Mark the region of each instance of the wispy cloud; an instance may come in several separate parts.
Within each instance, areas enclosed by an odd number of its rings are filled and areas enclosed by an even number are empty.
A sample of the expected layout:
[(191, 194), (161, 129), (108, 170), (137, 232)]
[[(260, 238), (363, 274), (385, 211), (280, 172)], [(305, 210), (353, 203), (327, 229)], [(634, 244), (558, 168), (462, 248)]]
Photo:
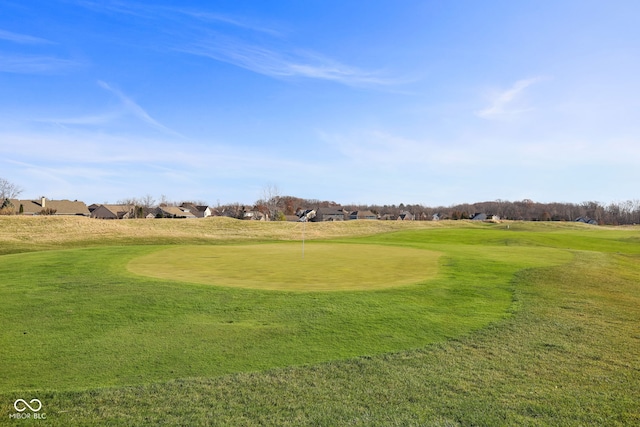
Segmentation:
[(379, 130), (360, 130), (347, 133), (328, 133), (320, 132), (319, 138), (329, 145), (335, 152), (340, 153), (348, 164), (379, 170), (398, 172), (405, 170), (413, 170), (417, 168), (438, 169), (445, 169), (452, 165), (463, 166), (473, 166), (477, 161), (477, 154), (468, 149), (464, 149), (455, 145), (440, 144), (427, 137), (419, 139), (409, 138)]
[(317, 53), (300, 50), (289, 50), (277, 49), (244, 42), (240, 40), (222, 36), (213, 36), (208, 39), (177, 49), (185, 53), (206, 57), (219, 61), (228, 63), (257, 73), (276, 78), (299, 77), (331, 81), (352, 86), (381, 85), (391, 85), (399, 83), (399, 81), (384, 77), (376, 73), (365, 71), (353, 66), (346, 65)]
[(54, 74), (85, 65), (83, 63), (73, 60), (64, 59), (48, 56), (36, 56), (14, 55), (12, 56), (0, 55), (0, 72), (23, 74)]
[(221, 23), (245, 30), (266, 34), (279, 37), (282, 36), (282, 31), (277, 29), (262, 25), (245, 18), (235, 17), (223, 14), (199, 11), (191, 9), (181, 8), (167, 8), (166, 10), (175, 13), (181, 14), (185, 16), (194, 18), (203, 22), (212, 23)]
[(273, 36), (277, 36), (281, 35), (281, 31), (244, 17), (237, 16), (200, 10), (188, 7), (168, 6), (155, 5), (154, 6), (139, 4), (119, 2), (98, 2), (86, 0), (77, 3), (81, 6), (99, 13), (117, 15), (124, 15), (133, 16), (150, 20), (162, 19), (165, 24), (185, 24), (182, 19), (186, 17), (194, 21), (211, 24), (217, 23), (227, 25), (246, 30), (268, 34)]
[(162, 124), (153, 118), (138, 104), (119, 90), (115, 88), (103, 81), (98, 81), (99, 86), (115, 95), (122, 103), (127, 112), (128, 112), (154, 128), (168, 134), (181, 137), (183, 136)]
[[(45, 194), (49, 197), (78, 198), (89, 202), (110, 200), (157, 191), (157, 195), (166, 194), (170, 197), (193, 198), (208, 197), (214, 188), (218, 197), (228, 197), (230, 201), (243, 200), (247, 202), (255, 200), (259, 195), (257, 191), (253, 195), (251, 188), (260, 184), (265, 176), (282, 176), (282, 182), (294, 182), (296, 177), (311, 173), (318, 177), (316, 162), (302, 162), (275, 155), (267, 149), (258, 148), (247, 151), (245, 147), (229, 144), (215, 144), (210, 141), (200, 142), (187, 139), (178, 141), (160, 136), (133, 136), (122, 134), (98, 133), (84, 129), (57, 128), (53, 130), (30, 130), (4, 131), (0, 128), (0, 169), (13, 176), (21, 176), (20, 185), (38, 195)], [(246, 188), (242, 190), (228, 190), (229, 182), (246, 182)], [(96, 200), (96, 185), (100, 185), (100, 200)], [(244, 191), (250, 191), (248, 199)]]
[(493, 119), (504, 118), (525, 112), (530, 109), (517, 102), (520, 99), (527, 88), (543, 80), (543, 77), (535, 77), (516, 81), (509, 89), (500, 91), (494, 94), (488, 106), (485, 108), (476, 112), (476, 115), (485, 119)]
[[(222, 14), (185, 7), (147, 6), (140, 6), (116, 2), (105, 4), (84, 0), (81, 5), (101, 13), (118, 14), (141, 18), (149, 23), (153, 23), (154, 31), (165, 34), (164, 45), (167, 49), (220, 61), (260, 74), (275, 78), (303, 78), (330, 81), (350, 86), (385, 86), (396, 85), (404, 81), (387, 77), (378, 71), (367, 70), (343, 63), (320, 53), (305, 48), (288, 44), (284, 32), (275, 25), (265, 25), (245, 17)], [(224, 27), (232, 26), (237, 36), (222, 35), (225, 31)], [(162, 20), (162, 26), (154, 25), (158, 20)]]
[(16, 33), (0, 29), (0, 40), (4, 40), (16, 43), (23, 44), (54, 44), (51, 41), (41, 38), (23, 34)]
[(141, 17), (148, 17), (150, 14), (149, 10), (154, 10), (147, 6), (137, 6), (134, 4), (128, 4), (120, 2), (91, 1), (89, 0), (76, 0), (77, 4), (80, 6), (93, 11), (104, 14), (116, 14), (129, 15)]
[(108, 124), (123, 114), (116, 112), (108, 112), (102, 114), (86, 115), (74, 117), (54, 118), (48, 118), (37, 120), (37, 122), (48, 123), (61, 126), (70, 125), (88, 126)]

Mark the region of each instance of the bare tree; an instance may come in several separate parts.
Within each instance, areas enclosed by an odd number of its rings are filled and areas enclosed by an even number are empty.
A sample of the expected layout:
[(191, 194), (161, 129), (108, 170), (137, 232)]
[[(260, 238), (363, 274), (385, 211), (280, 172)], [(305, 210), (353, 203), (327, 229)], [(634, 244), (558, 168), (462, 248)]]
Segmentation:
[(147, 195), (140, 199), (138, 201), (139, 204), (146, 209), (150, 209), (154, 207), (156, 202), (154, 198), (151, 195), (147, 194)]
[(116, 203), (124, 207), (127, 213), (129, 218), (136, 218), (136, 207), (139, 206), (139, 201), (135, 198), (128, 198), (124, 199), (121, 199)]
[(158, 204), (158, 206), (162, 207), (173, 206), (178, 206), (178, 204), (176, 201), (172, 201), (168, 199), (168, 197), (163, 194), (162, 193), (160, 200)]
[(281, 206), (282, 197), (279, 190), (277, 186), (273, 184), (267, 184), (263, 189), (263, 199), (257, 202), (256, 205), (262, 205), (266, 207), (267, 212), (269, 216), (269, 220), (276, 220), (279, 216), (282, 211)]
[(13, 199), (18, 197), (22, 193), (23, 189), (7, 180), (3, 178), (0, 178), (0, 201), (3, 201), (7, 199)]

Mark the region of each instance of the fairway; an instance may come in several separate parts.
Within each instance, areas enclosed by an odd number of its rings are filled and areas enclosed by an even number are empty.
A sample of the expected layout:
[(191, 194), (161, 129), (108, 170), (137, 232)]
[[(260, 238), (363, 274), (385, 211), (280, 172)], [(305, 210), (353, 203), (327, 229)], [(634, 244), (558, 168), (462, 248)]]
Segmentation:
[[(35, 387), (69, 390), (80, 388), (130, 385), (197, 376), (213, 377), (232, 373), (256, 371), (413, 349), (467, 334), (508, 316), (512, 300), (511, 280), (520, 269), (560, 264), (571, 260), (570, 253), (555, 248), (482, 244), (484, 230), (468, 230), (464, 237), (470, 244), (462, 244), (456, 230), (427, 230), (395, 233), (338, 241), (307, 242), (303, 259), (301, 242), (266, 242), (188, 245), (162, 244), (93, 247), (11, 254), (0, 257), (0, 276), (19, 279), (0, 284), (0, 295), (7, 306), (0, 316), (5, 328), (0, 334), (0, 355), (7, 369), (0, 373), (0, 383), (5, 391)], [(501, 231), (493, 231), (490, 236), (500, 237)]]
[(213, 285), (269, 290), (306, 291), (371, 290), (415, 284), (435, 277), (438, 270), (439, 253), (433, 251), (378, 245), (314, 243), (306, 243), (304, 250), (300, 243), (290, 243), (226, 246), (181, 246), (167, 248), (132, 260), (127, 266), (130, 271), (137, 274), (158, 278)]

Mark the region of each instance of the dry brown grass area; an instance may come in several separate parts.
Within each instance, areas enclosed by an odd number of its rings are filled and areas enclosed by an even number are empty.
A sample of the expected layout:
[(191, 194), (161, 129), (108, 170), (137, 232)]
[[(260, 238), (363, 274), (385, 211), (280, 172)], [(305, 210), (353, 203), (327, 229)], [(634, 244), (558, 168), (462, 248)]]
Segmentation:
[(0, 216), (0, 252), (8, 252), (25, 249), (37, 249), (66, 244), (88, 244), (107, 241), (121, 241), (125, 243), (135, 240), (141, 242), (167, 238), (172, 241), (213, 240), (299, 240), (304, 232), (305, 239), (322, 239), (368, 235), (399, 230), (430, 228), (444, 226), (444, 224), (431, 222), (363, 221), (355, 221), (328, 223), (309, 223), (241, 221), (229, 218), (217, 217), (193, 220), (157, 219), (123, 220), (101, 220), (82, 217), (28, 216)]

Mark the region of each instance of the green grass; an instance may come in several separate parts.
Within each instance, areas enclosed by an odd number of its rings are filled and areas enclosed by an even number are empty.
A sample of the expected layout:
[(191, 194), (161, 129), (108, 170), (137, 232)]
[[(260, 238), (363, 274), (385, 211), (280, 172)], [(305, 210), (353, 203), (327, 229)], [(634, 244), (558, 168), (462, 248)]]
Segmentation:
[[(518, 267), (506, 263), (484, 273), (493, 254), (485, 256), (467, 251), (460, 257), (447, 257), (438, 276), (411, 285), (374, 291), (306, 292), (252, 290), (148, 278), (129, 273), (126, 268), (129, 262), (173, 251), (189, 251), (192, 247), (175, 247), (158, 252), (157, 246), (130, 246), (70, 250), (8, 255), (0, 261), (0, 275), (6, 277), (18, 269), (22, 273), (0, 286), (6, 308), (0, 315), (3, 324), (7, 325), (0, 335), (0, 356), (6, 368), (0, 374), (3, 391), (37, 388), (66, 389), (127, 385), (194, 376), (209, 376), (313, 363), (420, 347), (478, 329), (505, 316), (511, 303), (510, 276)], [(421, 278), (433, 275), (434, 252), (391, 247), (388, 252), (415, 255), (424, 252), (427, 267)], [(385, 246), (333, 244), (337, 251), (344, 248), (383, 251)], [(334, 271), (332, 279), (348, 281), (359, 266), (351, 265), (338, 276)], [(202, 251), (237, 251), (241, 246), (201, 246)], [(290, 272), (292, 268), (286, 262), (272, 266)], [(548, 263), (556, 262), (553, 250), (547, 254)], [(247, 251), (255, 250), (255, 245), (247, 245)], [(379, 274), (383, 277), (388, 273), (381, 268)]]
[(412, 230), (347, 239), (334, 244), (382, 249), (409, 248), (429, 256), (440, 252), (438, 274), (417, 284), (372, 291), (313, 292), (243, 289), (136, 276), (126, 270), (128, 262), (158, 252), (159, 246), (115, 246), (0, 256), (0, 277), (12, 277), (1, 284), (0, 341), (0, 423), (8, 421), (15, 398), (40, 398), (50, 424), (305, 425), (632, 425), (640, 423), (640, 257), (639, 230), (511, 223), (508, 230), (504, 224)]
[(167, 248), (131, 260), (126, 267), (133, 273), (157, 278), (212, 285), (271, 290), (311, 292), (315, 291), (374, 290), (420, 283), (432, 278), (437, 274), (439, 253), (431, 251), (369, 244), (365, 245), (314, 243), (307, 242), (303, 247), (299, 242), (254, 245), (196, 246), (180, 246)]

